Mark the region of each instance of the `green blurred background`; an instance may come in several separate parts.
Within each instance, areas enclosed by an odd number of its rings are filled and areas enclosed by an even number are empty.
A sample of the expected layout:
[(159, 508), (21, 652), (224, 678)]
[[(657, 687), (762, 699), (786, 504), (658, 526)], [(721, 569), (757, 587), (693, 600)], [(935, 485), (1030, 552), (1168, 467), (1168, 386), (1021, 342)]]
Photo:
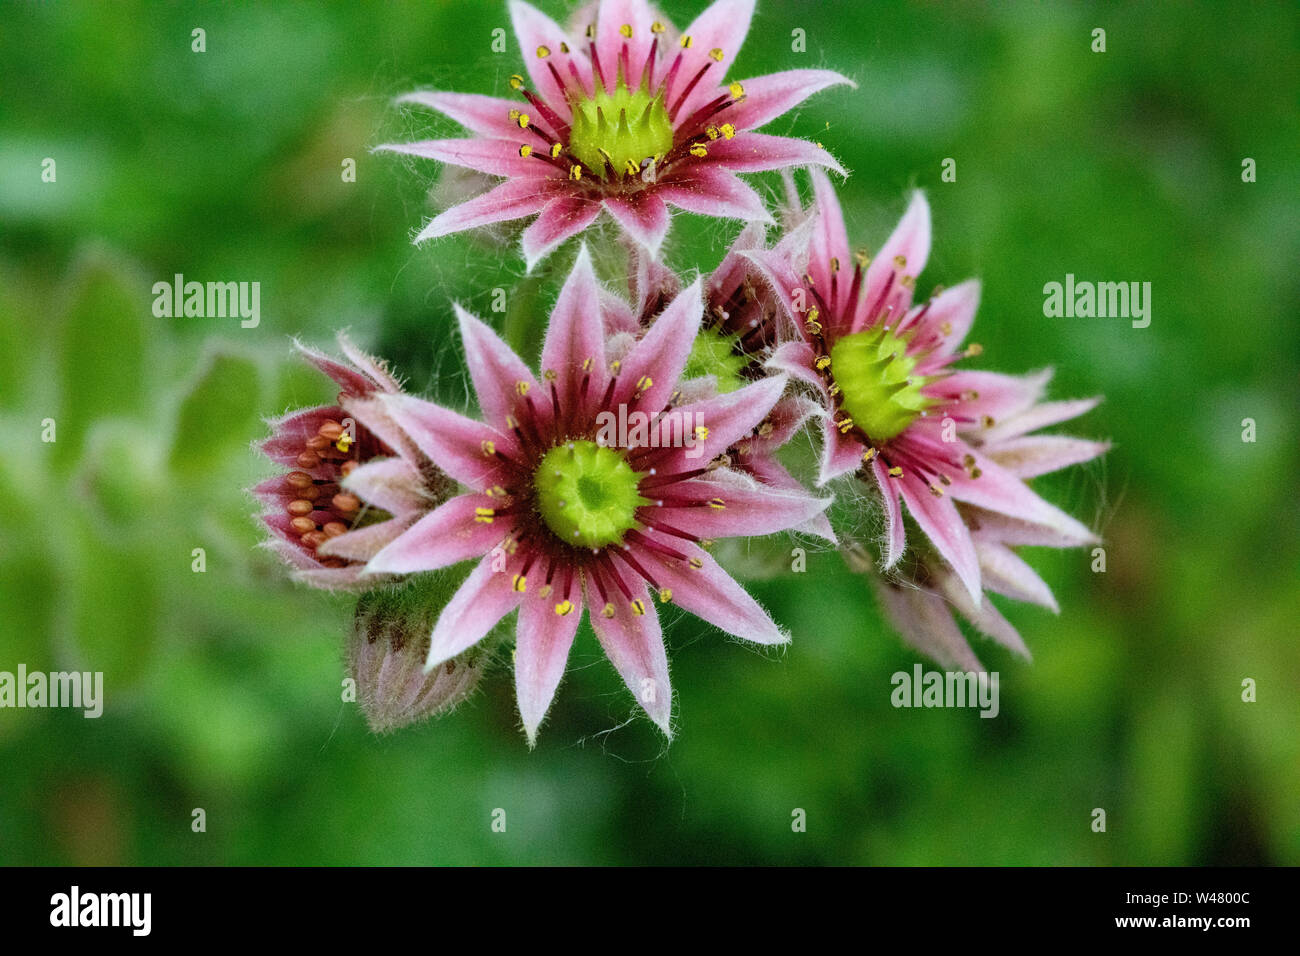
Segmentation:
[[(464, 236), (414, 248), (408, 238), (429, 215), (439, 167), (367, 152), (376, 143), (451, 131), (451, 125), (392, 107), (393, 95), (421, 86), (504, 95), (519, 54), (492, 52), (492, 30), (510, 27), (503, 3), (8, 4), (0, 34), (0, 493), (8, 503), (0, 537), (0, 668), (104, 670), (107, 711), (96, 721), (68, 711), (0, 710), (0, 863), (209, 864), (630, 863), (1123, 864), (1300, 863), (1300, 527), (1296, 506), (1300, 201), (1300, 22), (1293, 4), (818, 4), (766, 0), (731, 76), (826, 65), (860, 83), (818, 96), (768, 129), (819, 139), (853, 171), (841, 192), (855, 242), (878, 246), (917, 185), (933, 203), (936, 246), (920, 288), (981, 276), (980, 367), (1012, 372), (1056, 365), (1052, 397), (1107, 396), (1073, 431), (1115, 442), (1106, 460), (1038, 481), (1044, 493), (1103, 532), (1108, 570), (1093, 574), (1087, 551), (1027, 553), (1060, 597), (1062, 615), (999, 601), (1035, 653), (1029, 665), (980, 640), (976, 651), (1002, 678), (1001, 716), (891, 708), (889, 675), (916, 662), (884, 623), (869, 591), (832, 552), (811, 554), (807, 573), (750, 585), (796, 638), (785, 654), (759, 654), (684, 616), (669, 631), (678, 736), (669, 748), (635, 706), (585, 626), (538, 749), (530, 754), (517, 727), (508, 659), (454, 715), (379, 739), (339, 696), (350, 601), (293, 586), (262, 550), (245, 488), (269, 471), (250, 451), (262, 418), (332, 394), (289, 358), (289, 335), (327, 346), (337, 326), (393, 361), (415, 390), (462, 401), (466, 386), (448, 304), (455, 298), (489, 318), (493, 287), (510, 290), (509, 335), (527, 347), (556, 290), (553, 273), (524, 281), (516, 247)], [(260, 281), (262, 321), (154, 318), (150, 285), (180, 272), (190, 279)], [(1152, 282), (1154, 321), (1044, 318), (1042, 286), (1065, 277)], [(738, 227), (679, 217), (667, 253), (682, 270), (712, 267)], [(684, 25), (699, 5), (673, 1), (664, 9)], [(1258, 681), (1258, 702), (1242, 703), (1242, 679)], [(43, 419), (57, 419), (57, 443), (40, 441)], [(940, 181), (943, 158), (957, 160), (957, 182)], [(495, 807), (508, 811), (507, 833), (490, 830)], [(1106, 29), (1106, 53), (1091, 52), (1093, 27)], [(807, 811), (807, 833), (791, 832), (793, 809)], [(1095, 807), (1107, 810), (1107, 833), (1090, 829)], [(1241, 181), (1244, 157), (1256, 160), (1258, 182)], [(206, 30), (206, 53), (191, 52), (192, 29)], [(191, 571), (193, 548), (206, 549), (207, 572)], [(57, 182), (41, 182), (44, 158), (56, 159)], [(191, 832), (196, 807), (207, 811), (207, 832)], [(807, 52), (792, 51), (792, 30), (806, 30)], [(1242, 442), (1244, 418), (1256, 421), (1257, 442)], [(341, 178), (344, 158), (356, 159), (357, 182)]]

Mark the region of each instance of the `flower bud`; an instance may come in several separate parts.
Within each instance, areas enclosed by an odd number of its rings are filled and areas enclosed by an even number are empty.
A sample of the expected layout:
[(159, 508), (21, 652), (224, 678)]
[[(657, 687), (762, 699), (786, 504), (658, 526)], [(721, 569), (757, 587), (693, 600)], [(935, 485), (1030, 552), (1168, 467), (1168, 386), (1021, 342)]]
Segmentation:
[(474, 690), (489, 660), (489, 654), (479, 645), (425, 673), (432, 627), (450, 592), (433, 577), (427, 575), (400, 587), (377, 590), (364, 594), (358, 601), (348, 648), (348, 669), (356, 684), (358, 702), (373, 732), (389, 732), (451, 709)]

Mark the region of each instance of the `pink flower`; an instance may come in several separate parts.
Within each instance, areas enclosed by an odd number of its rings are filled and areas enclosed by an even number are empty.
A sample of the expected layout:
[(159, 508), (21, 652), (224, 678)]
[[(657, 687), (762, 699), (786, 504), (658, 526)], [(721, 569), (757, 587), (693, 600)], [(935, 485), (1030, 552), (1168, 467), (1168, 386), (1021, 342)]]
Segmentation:
[(260, 518), (272, 535), (266, 544), (295, 569), (296, 579), (327, 589), (356, 589), (374, 586), (374, 578), (360, 578), (365, 562), (450, 492), (452, 483), (401, 433), (377, 396), (400, 394), (400, 386), (379, 361), (357, 350), (342, 332), (337, 341), (347, 360), (339, 361), (297, 342), (295, 348), (341, 388), (336, 404), (299, 410), (268, 422), (273, 435), (257, 447), (275, 463), (293, 469), (262, 482), (252, 491), (265, 507)]
[(981, 354), (977, 345), (957, 350), (972, 324), (979, 299), (979, 284), (972, 280), (913, 305), (913, 289), (930, 249), (930, 216), (925, 198), (917, 192), (904, 218), (873, 260), (850, 249), (840, 207), (827, 176), (813, 169), (815, 203), (806, 263), (801, 258), (759, 250), (747, 255), (768, 274), (800, 336), (775, 348), (768, 365), (810, 385), (821, 398), (826, 419), (819, 485), (853, 472), (879, 489), (887, 521), (883, 566), (890, 570), (904, 554), (905, 536), (900, 500), (961, 583), (973, 608), (980, 605), (983, 584), (989, 583), (968, 515), (975, 513), (1069, 545), (1096, 541), (1090, 530), (1034, 493), (1023, 479), (1092, 458), (1106, 450), (1105, 444), (1055, 436), (1031, 436), (1030, 432), (1081, 413), (1096, 402), (1038, 404), (1050, 373), (1019, 377), (953, 368), (959, 360)]
[[(372, 558), (367, 571), (398, 574), (432, 570), (473, 558), (480, 560), (433, 627), (427, 667), (432, 668), (477, 644), (502, 617), (518, 607), (515, 671), (519, 710), (531, 744), (556, 691), (584, 606), (597, 637), (634, 696), (659, 727), (669, 734), (671, 696), (665, 651), (654, 603), (673, 602), (729, 633), (762, 644), (782, 644), (788, 638), (700, 544), (706, 539), (767, 534), (802, 524), (828, 504), (803, 493), (773, 491), (736, 472), (707, 464), (767, 417), (785, 386), (785, 377), (771, 378), (711, 399), (676, 406), (672, 403), (701, 319), (699, 283), (679, 294), (619, 362), (607, 363), (600, 290), (584, 247), (555, 304), (536, 376), (487, 326), (457, 307), (467, 362), (484, 421), (475, 421), (429, 402), (394, 393), (381, 399), (394, 420), (438, 466), (469, 489), (426, 516)], [(611, 435), (610, 421), (635, 414), (676, 422), (677, 440), (654, 440), (655, 431)]]
[[(705, 306), (702, 325), (693, 342), (680, 392), (689, 401), (726, 393), (771, 375), (764, 362), (777, 341), (781, 305), (765, 278), (744, 253), (765, 248), (766, 229), (762, 223), (752, 223), (743, 230), (713, 272), (703, 280)], [(726, 464), (766, 485), (786, 491), (801, 491), (804, 487), (779, 460), (777, 454), (811, 418), (819, 416), (820, 407), (801, 395), (787, 395), (778, 400), (767, 417), (751, 432), (726, 451)], [(618, 358), (682, 289), (677, 275), (650, 256), (636, 254), (630, 276), (634, 308), (613, 297), (604, 306), (605, 326), (610, 335), (610, 358)], [(824, 512), (818, 514), (798, 529), (836, 543), (836, 537)], [(785, 236), (775, 250), (780, 256), (803, 240), (798, 230)]]
[(522, 235), (523, 250), (529, 269), (565, 240), (589, 226), (604, 208), (637, 242), (656, 252), (669, 227), (668, 205), (711, 216), (769, 221), (763, 202), (736, 174), (816, 163), (843, 172), (827, 151), (808, 142), (753, 132), (817, 91), (849, 80), (827, 70), (792, 70), (729, 83), (723, 77), (749, 29), (754, 0), (717, 0), (680, 35), (643, 0), (602, 0), (594, 21), (570, 33), (525, 2), (511, 0), (510, 11), (529, 77), (511, 76), (510, 85), (522, 98), (514, 101), (474, 94), (420, 91), (402, 98), (447, 114), (474, 134), (471, 138), (435, 140), (377, 147), (471, 168), (506, 180), (489, 191), (439, 214), (417, 235), (417, 242), (497, 222), (537, 216)]

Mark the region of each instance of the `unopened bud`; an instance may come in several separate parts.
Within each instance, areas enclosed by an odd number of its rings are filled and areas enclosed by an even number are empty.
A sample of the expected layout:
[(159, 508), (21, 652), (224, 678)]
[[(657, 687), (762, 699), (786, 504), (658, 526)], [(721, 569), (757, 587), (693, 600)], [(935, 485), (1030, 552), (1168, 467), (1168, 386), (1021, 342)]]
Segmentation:
[(400, 587), (367, 592), (358, 600), (348, 651), (348, 670), (356, 682), (357, 699), (373, 732), (384, 734), (454, 708), (474, 690), (489, 659), (483, 648), (475, 647), (427, 672), (423, 669), (429, 651), (432, 628), (449, 595), (437, 584), (414, 581)]

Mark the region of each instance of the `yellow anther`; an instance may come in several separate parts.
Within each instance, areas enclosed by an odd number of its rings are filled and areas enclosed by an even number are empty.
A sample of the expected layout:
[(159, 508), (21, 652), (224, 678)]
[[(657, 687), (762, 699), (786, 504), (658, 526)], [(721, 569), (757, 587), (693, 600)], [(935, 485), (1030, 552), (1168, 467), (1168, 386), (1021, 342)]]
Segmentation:
[(816, 369), (820, 371), (823, 371), (831, 365), (831, 360), (829, 356), (823, 355), (816, 360), (814, 364)]
[(708, 154), (706, 146), (703, 141), (697, 141), (691, 145), (689, 151), (691, 155), (700, 158), (706, 157)]
[(509, 81), (510, 87), (515, 90), (519, 90), (524, 84), (523, 76), (516, 74), (510, 76)]
[(655, 34), (660, 34), (665, 32), (666, 27), (661, 21), (655, 21), (651, 27), (651, 32)]
[(610, 369), (612, 373), (616, 374), (620, 371), (621, 367), (621, 360), (615, 360), (610, 363)]
[(558, 373), (553, 369), (548, 369), (543, 372), (543, 379), (548, 382), (552, 382), (558, 380)]
[(480, 523), (489, 524), (493, 522), (495, 513), (494, 509), (482, 507), (475, 508), (475, 522)]
[(508, 497), (508, 491), (499, 485), (495, 485), (485, 491), (489, 497), (498, 498)]
[(681, 39), (680, 44), (683, 49), (690, 49), (693, 45), (693, 38), (689, 35), (684, 35)]
[(640, 168), (636, 162), (629, 158), (625, 164), (624, 171), (626, 175), (636, 175), (640, 172)]
[(613, 604), (607, 602), (604, 606), (601, 613), (604, 618), (613, 618), (616, 612)]
[(517, 592), (522, 593), (526, 591), (526, 576), (517, 573), (513, 578), (512, 586), (514, 591)]
[(864, 453), (862, 457), (864, 462), (869, 462), (873, 461), (879, 451), (874, 447), (869, 447)]
[(852, 418), (847, 416), (836, 423), (837, 427), (842, 434), (846, 434), (853, 426), (853, 422)]
[(526, 129), (530, 122), (530, 115), (522, 112), (516, 121), (521, 129)]
[(730, 140), (736, 135), (736, 129), (732, 123), (723, 123), (720, 129), (725, 139)]
[(566, 599), (556, 604), (554, 609), (556, 614), (561, 617), (566, 616), (572, 612), (574, 608), (572, 602)]
[(977, 479), (982, 476), (982, 470), (978, 468), (972, 468), (968, 473), (968, 475), (972, 480)]
[(720, 62), (724, 59), (725, 54), (721, 48), (713, 48), (708, 55), (715, 61)]
[(894, 466), (888, 469), (888, 476), (896, 478), (901, 477), (903, 473), (903, 469), (898, 466)]
[(983, 415), (981, 418), (981, 425), (985, 428), (992, 428), (995, 423), (995, 419), (989, 415)]
[(485, 457), (493, 457), (495, 454), (495, 445), (493, 441), (489, 439), (484, 439), (480, 444), (481, 451)]
[(624, 24), (619, 27), (619, 31), (622, 36), (626, 38), (631, 38), (633, 34), (633, 27), (629, 24)]
[(694, 569), (701, 569), (703, 566), (703, 560), (697, 557), (691, 557), (688, 560), (688, 565)]
[(582, 168), (580, 164), (575, 164), (570, 167), (569, 174), (569, 178), (574, 181), (580, 181), (582, 174)]
[(710, 508), (717, 510), (721, 510), (725, 509), (725, 503), (723, 499), (715, 497), (709, 500), (707, 503)]
[(567, 43), (562, 41), (560, 44), (560, 52), (564, 54), (568, 54), (570, 52), (570, 48), (568, 47)]
[(512, 122), (517, 122), (521, 112), (518, 108), (511, 108), (508, 113), (509, 117)]
[(729, 92), (733, 99), (738, 100), (745, 98), (745, 91), (743, 85), (737, 81), (730, 84), (728, 88)]
[(588, 39), (595, 39), (595, 24), (593, 23), (587, 25), (585, 33)]
[(936, 485), (932, 484), (928, 487), (933, 496), (937, 497), (943, 497), (944, 493), (942, 489)]
[(865, 249), (859, 249), (854, 254), (855, 260), (858, 266), (865, 269), (869, 264), (871, 260), (870, 256)]
[(976, 465), (976, 461), (974, 456), (968, 453), (963, 456), (963, 467), (968, 470)]
[(697, 440), (702, 441), (707, 440), (709, 436), (709, 429), (703, 425), (697, 425), (694, 430), (694, 434)]
[(838, 383), (832, 382), (827, 390), (832, 397), (841, 393), (841, 389)]
[(529, 144), (524, 144), (519, 147), (519, 154), (522, 158), (526, 158), (532, 153), (532, 148)]
[(907, 289), (914, 289), (916, 278), (910, 275), (904, 275), (900, 280), (900, 284)]
[(939, 328), (944, 337), (952, 334), (952, 328), (951, 323), (946, 320), (940, 323)]
[(516, 383), (515, 387), (516, 393), (522, 397), (527, 395), (530, 389), (530, 384), (526, 381), (521, 380)]
[(645, 614), (645, 605), (643, 601), (639, 599), (632, 599), (630, 606), (634, 615), (641, 616)]
[(668, 588), (661, 588), (658, 593), (660, 603), (668, 603), (672, 598), (672, 591)]
[(335, 442), (336, 449), (345, 453), (349, 450), (353, 440), (350, 434), (344, 431)]
[(540, 598), (547, 598), (552, 593), (553, 589), (550, 584), (543, 584), (541, 588), (537, 591)]
[(830, 271), (837, 274), (840, 269), (840, 261), (838, 257), (832, 257), (830, 260)]
[(983, 346), (977, 343), (971, 343), (965, 350), (965, 355), (968, 357), (973, 357), (981, 355), (983, 351)]
[(717, 127), (711, 125), (706, 128), (706, 134), (710, 140), (716, 140), (721, 134)]
[(940, 474), (939, 477), (941, 483), (946, 486), (951, 486), (951, 479), (945, 474)]
[(539, 59), (543, 59), (549, 56), (551, 52), (548, 46), (544, 45), (539, 45), (536, 50), (536, 54)]
[(581, 368), (585, 371), (589, 372), (594, 366), (594, 360), (588, 356), (581, 364)]
[(636, 389), (638, 393), (643, 393), (653, 386), (653, 381), (649, 375), (643, 375), (638, 381), (636, 385)]
[(551, 145), (550, 151), (550, 155), (552, 159), (558, 158), (563, 148), (561, 143), (557, 141)]
[(901, 269), (905, 267), (907, 262), (906, 257), (900, 254), (895, 256), (893, 260), (894, 263), (897, 268)]

